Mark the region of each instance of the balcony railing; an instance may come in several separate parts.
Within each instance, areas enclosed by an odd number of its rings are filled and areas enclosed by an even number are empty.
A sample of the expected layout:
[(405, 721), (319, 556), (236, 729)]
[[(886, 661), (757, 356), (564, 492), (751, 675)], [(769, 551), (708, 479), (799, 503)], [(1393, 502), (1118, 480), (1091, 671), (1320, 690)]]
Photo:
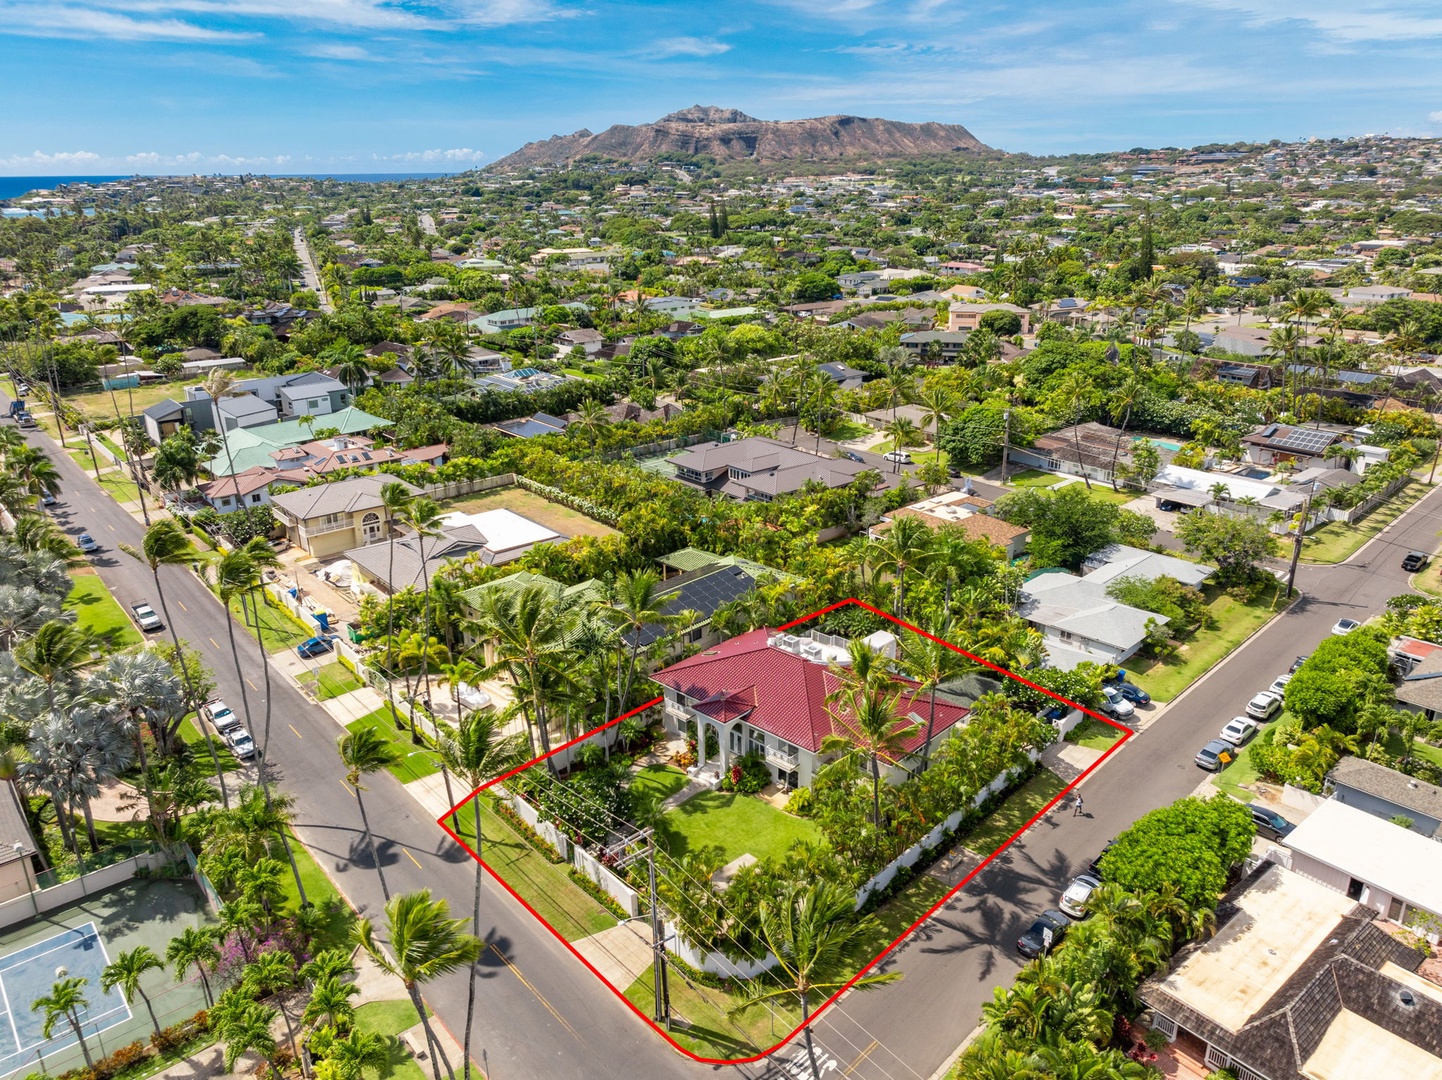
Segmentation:
[(792, 752), (786, 752), (774, 747), (767, 747), (765, 754), (767, 760), (788, 769), (795, 769), (799, 763), (799, 754)]
[(348, 519), (344, 521), (313, 526), (305, 525), (301, 527), (302, 535), (313, 536), (344, 530), (352, 529), (356, 526), (352, 520)]

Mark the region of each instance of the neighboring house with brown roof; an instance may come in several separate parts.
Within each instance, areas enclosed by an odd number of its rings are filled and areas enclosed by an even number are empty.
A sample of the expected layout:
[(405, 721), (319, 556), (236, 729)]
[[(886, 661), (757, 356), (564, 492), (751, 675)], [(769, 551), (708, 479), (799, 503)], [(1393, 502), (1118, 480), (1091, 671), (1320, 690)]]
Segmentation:
[(1118, 463), (1129, 463), (1133, 437), (1116, 428), (1094, 422), (1084, 422), (1036, 438), (1030, 447), (1011, 446), (1009, 457), (1012, 464), (1054, 472), (1087, 477), (1107, 483), (1111, 483), (1114, 455)]
[(980, 327), (982, 317), (992, 311), (1010, 312), (1017, 315), (1020, 320), (1022, 334), (1030, 334), (1032, 312), (1027, 308), (1008, 303), (977, 303), (957, 302), (949, 305), (946, 330), (955, 331), (961, 330), (972, 331)]
[(950, 491), (918, 501), (885, 514), (878, 523), (868, 530), (873, 540), (885, 534), (896, 519), (911, 516), (933, 528), (953, 528), (972, 540), (984, 541), (1003, 549), (1009, 562), (1024, 553), (1029, 539), (1029, 530), (990, 515), (991, 501), (959, 491)]
[(1180, 1056), (1194, 1060), (1205, 1070), (1226, 1068), (1242, 1080), (1335, 1080), (1442, 1076), (1442, 987), (1417, 975), (1421, 954), (1376, 925), (1374, 912), (1337, 892), (1273, 863), (1245, 879), (1221, 910), (1235, 912), (1221, 922), (1213, 936), (1178, 953), (1166, 972), (1144, 981), (1136, 994), (1152, 1014), (1152, 1025), (1169, 1039)]
[(327, 558), (350, 549), (387, 540), (390, 534), (380, 494), (380, 489), (390, 482), (401, 483), (411, 494), (418, 494), (420, 490), (391, 475), (380, 473), (330, 482), (272, 496), (272, 504), (278, 521), (285, 526), (288, 540), (317, 558)]
[(820, 483), (829, 488), (845, 487), (873, 467), (845, 458), (821, 457), (767, 437), (750, 437), (723, 443), (707, 442), (697, 444), (667, 459), (679, 481), (708, 492), (724, 494), (739, 501), (770, 501), (799, 490), (810, 481)]

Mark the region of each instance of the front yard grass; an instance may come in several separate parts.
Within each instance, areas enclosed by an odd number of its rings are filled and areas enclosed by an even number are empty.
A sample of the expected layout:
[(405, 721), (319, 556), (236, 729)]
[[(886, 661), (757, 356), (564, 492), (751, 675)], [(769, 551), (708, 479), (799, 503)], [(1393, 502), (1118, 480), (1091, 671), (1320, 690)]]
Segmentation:
[[(409, 729), (402, 731), (398, 730), (390, 705), (385, 703), (378, 709), (347, 725), (346, 730), (354, 734), (364, 728), (369, 728), (377, 732), (400, 758), (399, 762), (388, 769), (401, 783), (409, 783), (440, 771), (434, 754), (427, 745), (418, 746), (412, 740)], [(409, 720), (405, 717), (404, 721), (409, 728)], [(414, 753), (421, 750), (428, 751), (424, 753)]]
[(669, 765), (651, 765), (643, 768), (634, 774), (629, 789), (633, 798), (637, 803), (653, 799), (661, 801), (682, 790), (690, 780), (683, 770)]
[[(482, 793), (482, 827), (485, 833), (480, 853), (486, 864), (513, 889), (558, 933), (568, 941), (574, 941), (616, 926), (617, 918), (584, 891), (569, 877), (568, 864), (554, 864), (529, 844), (495, 811), (493, 797)], [(474, 850), (475, 844), (473, 806), (469, 802), (458, 812), (459, 826), (456, 830)]]
[(1205, 590), (1209, 598), (1208, 609), (1216, 628), (1199, 630), (1194, 639), (1183, 645), (1175, 656), (1157, 661), (1129, 661), (1126, 666), (1130, 676), (1158, 702), (1170, 701), (1239, 646), (1286, 606), (1284, 590), (1280, 584), (1272, 584), (1254, 601), (1244, 605), (1212, 585)]
[(354, 672), (337, 660), (300, 675), (296, 680), (314, 693), (318, 701), (324, 701), (361, 688), (364, 685)]
[(812, 821), (787, 814), (754, 796), (708, 790), (698, 794), (667, 813), (661, 822), (662, 842), (671, 856), (677, 858), (702, 847), (714, 845), (722, 849), (722, 862), (729, 862), (745, 852), (758, 858), (781, 857), (799, 842), (820, 842), (821, 832)]
[(1109, 725), (1088, 717), (1084, 722), (1072, 730), (1066, 737), (1066, 741), (1082, 746), (1103, 751), (1109, 749), (1121, 736), (1121, 732)]
[(1052, 487), (1061, 482), (1064, 478), (1056, 474), (1033, 469), (1026, 469), (1019, 472), (1010, 474), (1007, 478), (1007, 483), (1013, 486), (1032, 487)]
[(72, 572), (72, 588), (63, 605), (66, 610), (75, 612), (77, 626), (95, 636), (105, 652), (111, 652), (140, 643), (144, 638), (134, 626), (126, 612), (111, 594), (100, 577), (92, 573), (79, 570)]
[[(799, 1007), (785, 998), (751, 1006), (733, 1017), (727, 1013), (739, 1000), (721, 990), (689, 983), (673, 965), (668, 968), (668, 986), (673, 1018), (684, 1020), (684, 1024), (675, 1024), (669, 1034), (683, 1047), (702, 1056), (720, 1058), (748, 1057), (775, 1044), (798, 1025), (801, 1019)], [(648, 1017), (654, 1016), (654, 998), (651, 967), (649, 966), (626, 991), (624, 995)]]
[(1035, 775), (1017, 790), (962, 839), (967, 849), (984, 857), (989, 856), (1066, 787), (1065, 783), (1050, 770), (1040, 769)]
[(239, 596), (231, 600), (230, 611), (252, 637), (260, 638), (266, 651), (271, 652), (294, 647), (314, 636), (317, 631), (303, 627), (288, 611), (266, 598), (258, 599), (264, 595), (259, 593), (249, 601), (244, 611)]
[(1330, 522), (1313, 531), (1303, 542), (1302, 560), (1310, 563), (1332, 564), (1344, 561), (1408, 509), (1430, 489), (1428, 485), (1420, 480), (1406, 486), (1359, 521), (1351, 523)]
[[(307, 900), (325, 912), (327, 918), (315, 937), (314, 949), (347, 948), (352, 944), (351, 932), (356, 920), (356, 915), (303, 844), (291, 833), (289, 837), (291, 850), (305, 890)], [(280, 880), (288, 910), (297, 910), (299, 906), (299, 895), (294, 878), (287, 870)]]
[(1261, 778), (1261, 774), (1253, 764), (1251, 755), (1252, 749), (1268, 728), (1275, 728), (1288, 714), (1282, 713), (1239, 752), (1236, 760), (1213, 776), (1213, 785), (1220, 791), (1244, 803), (1249, 803), (1256, 795), (1255, 791), (1243, 787), (1243, 785), (1253, 785)]
[(871, 960), (892, 944), (895, 940), (944, 896), (947, 891), (946, 886), (928, 873), (922, 872), (899, 893), (874, 912), (875, 924), (870, 933), (858, 939), (854, 954), (857, 968)]

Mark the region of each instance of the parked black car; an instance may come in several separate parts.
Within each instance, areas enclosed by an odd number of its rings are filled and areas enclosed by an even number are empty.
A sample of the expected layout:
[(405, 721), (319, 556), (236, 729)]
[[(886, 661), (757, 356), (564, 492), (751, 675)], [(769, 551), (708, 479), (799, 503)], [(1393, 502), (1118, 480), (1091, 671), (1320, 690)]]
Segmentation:
[(1118, 842), (1114, 839), (1107, 843), (1099, 854), (1093, 859), (1088, 868), (1088, 872), (1092, 875), (1099, 878), (1101, 877), (1101, 864), (1103, 859), (1109, 850)]
[(1053, 909), (1048, 909), (1039, 915), (1017, 942), (1018, 951), (1028, 959), (1034, 959), (1047, 954), (1060, 943), (1065, 934), (1070, 922), (1063, 912)]
[(1424, 568), (1429, 562), (1429, 556), (1425, 553), (1418, 551), (1410, 551), (1404, 558), (1401, 564), (1401, 568), (1407, 571), (1412, 572), (1418, 571)]
[(1295, 826), (1277, 813), (1265, 807), (1250, 803), (1248, 807), (1259, 835), (1269, 839), (1283, 839), (1293, 831)]

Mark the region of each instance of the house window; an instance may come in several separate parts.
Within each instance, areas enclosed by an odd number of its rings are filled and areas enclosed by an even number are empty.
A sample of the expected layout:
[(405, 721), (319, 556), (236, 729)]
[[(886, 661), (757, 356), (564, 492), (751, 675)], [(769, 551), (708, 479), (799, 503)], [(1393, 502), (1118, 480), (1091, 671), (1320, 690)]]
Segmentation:
[(1346, 894), (1348, 898), (1354, 901), (1362, 901), (1364, 893), (1366, 888), (1365, 883), (1355, 878), (1350, 878)]
[(251, 503), (260, 503), (262, 499), (261, 493), (253, 493), (251, 496)]
[(704, 627), (696, 627), (687, 633), (685, 639), (687, 643), (694, 643), (700, 641), (704, 633)]
[(1387, 914), (1387, 918), (1392, 921), (1399, 924), (1403, 923), (1404, 913), (1404, 904), (1399, 898), (1393, 897), (1389, 902)]
[(318, 408), (320, 402), (316, 399), (311, 399), (307, 401), (307, 408), (311, 410)]
[(1072, 632), (1063, 630), (1058, 632), (1059, 639), (1063, 642), (1072, 642), (1074, 639)]

